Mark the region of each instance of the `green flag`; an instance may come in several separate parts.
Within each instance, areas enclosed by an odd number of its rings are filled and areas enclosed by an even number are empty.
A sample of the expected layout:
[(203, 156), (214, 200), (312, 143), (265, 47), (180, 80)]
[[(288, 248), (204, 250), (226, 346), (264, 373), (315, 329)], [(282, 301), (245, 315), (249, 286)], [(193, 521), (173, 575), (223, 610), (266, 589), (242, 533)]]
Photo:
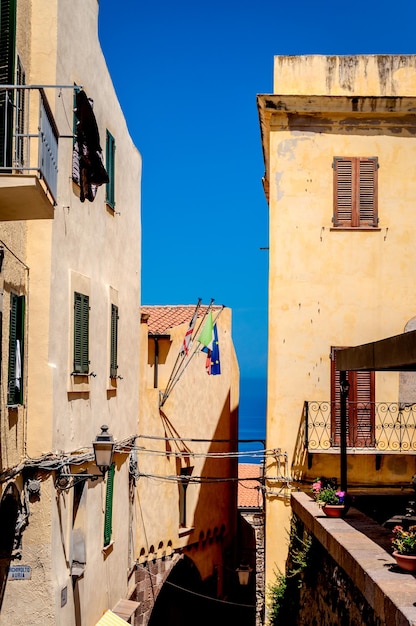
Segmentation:
[(212, 311), (210, 311), (207, 316), (207, 318), (200, 334), (198, 340), (202, 345), (211, 350), (212, 349), (213, 335), (213, 324)]

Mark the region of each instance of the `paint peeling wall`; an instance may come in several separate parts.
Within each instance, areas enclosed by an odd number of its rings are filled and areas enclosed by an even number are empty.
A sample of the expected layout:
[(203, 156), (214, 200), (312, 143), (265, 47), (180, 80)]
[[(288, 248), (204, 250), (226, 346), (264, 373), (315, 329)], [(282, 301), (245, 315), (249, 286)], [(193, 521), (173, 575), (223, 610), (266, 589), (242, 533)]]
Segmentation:
[[(300, 108), (294, 114), (277, 109), (270, 113), (268, 132), (263, 144), (268, 146), (270, 189), (269, 358), (268, 383), (267, 448), (279, 447), (288, 452), (290, 473), (298, 479), (310, 481), (317, 476), (339, 476), (339, 455), (330, 453), (315, 455), (309, 470), (302, 431), (304, 401), (330, 401), (330, 346), (352, 346), (401, 333), (415, 314), (414, 268), (416, 263), (414, 220), (416, 197), (416, 178), (410, 165), (416, 160), (415, 120), (411, 111), (399, 120), (390, 118), (390, 109), (374, 102), (373, 113), (335, 113), (327, 108), (326, 95), (346, 95), (352, 97), (411, 96), (416, 94), (416, 56), (328, 57), (275, 57), (275, 93), (281, 95), (320, 95), (305, 115)], [(378, 157), (379, 225), (374, 229), (346, 230), (333, 228), (333, 160), (335, 156)], [(413, 455), (384, 455), (377, 469), (374, 451), (349, 456), (348, 471), (349, 485), (399, 483), (409, 481), (415, 470), (415, 460)], [(266, 521), (267, 552), (266, 561), (268, 581), (272, 579), (276, 564), (282, 568), (286, 552), (284, 533), (277, 533), (275, 529), (288, 527), (290, 509), (282, 498), (268, 498)], [(399, 402), (399, 375), (394, 373), (376, 373), (376, 401)]]
[(335, 95), (400, 96), (416, 95), (416, 55), (374, 55), (334, 56), (307, 55), (303, 56), (274, 56), (274, 93), (279, 94)]

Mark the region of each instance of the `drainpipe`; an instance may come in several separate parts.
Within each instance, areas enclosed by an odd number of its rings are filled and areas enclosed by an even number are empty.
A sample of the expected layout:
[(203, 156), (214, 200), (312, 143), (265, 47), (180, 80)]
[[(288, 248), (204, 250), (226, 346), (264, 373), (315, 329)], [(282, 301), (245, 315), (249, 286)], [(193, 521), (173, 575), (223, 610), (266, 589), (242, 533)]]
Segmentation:
[(154, 348), (155, 352), (154, 361), (154, 388), (158, 388), (158, 370), (159, 354), (159, 350), (158, 337), (154, 336)]
[(347, 402), (350, 384), (347, 378), (347, 371), (340, 371), (340, 447), (340, 483), (341, 491), (347, 491), (347, 424), (348, 426), (347, 417)]

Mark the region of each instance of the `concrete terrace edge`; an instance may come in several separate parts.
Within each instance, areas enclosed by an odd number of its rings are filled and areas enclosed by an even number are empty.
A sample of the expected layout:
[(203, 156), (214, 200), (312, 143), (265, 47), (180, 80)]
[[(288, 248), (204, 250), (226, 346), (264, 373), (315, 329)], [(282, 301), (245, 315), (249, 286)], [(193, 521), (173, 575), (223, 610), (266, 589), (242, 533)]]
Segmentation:
[(394, 569), (395, 561), (391, 554), (368, 536), (380, 537), (385, 545), (390, 534), (375, 522), (355, 509), (351, 509), (345, 519), (325, 517), (321, 510), (308, 494), (301, 492), (292, 492), (291, 501), (293, 513), (303, 522), (305, 526), (322, 545), (333, 559), (345, 572), (360, 591), (382, 622), (391, 626), (416, 626), (416, 578), (411, 574), (406, 574)]

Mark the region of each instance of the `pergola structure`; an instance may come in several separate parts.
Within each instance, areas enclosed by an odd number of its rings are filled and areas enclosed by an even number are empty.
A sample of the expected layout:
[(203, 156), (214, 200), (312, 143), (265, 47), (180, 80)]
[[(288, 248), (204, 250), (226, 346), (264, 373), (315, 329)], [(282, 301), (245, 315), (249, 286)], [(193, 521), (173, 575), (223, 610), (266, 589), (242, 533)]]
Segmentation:
[(337, 355), (336, 369), (340, 372), (341, 401), (340, 406), (340, 475), (341, 489), (347, 491), (347, 401), (349, 386), (347, 379), (347, 371), (371, 370), (376, 371), (399, 371), (407, 372), (416, 371), (416, 329), (399, 335), (361, 345), (340, 350)]

